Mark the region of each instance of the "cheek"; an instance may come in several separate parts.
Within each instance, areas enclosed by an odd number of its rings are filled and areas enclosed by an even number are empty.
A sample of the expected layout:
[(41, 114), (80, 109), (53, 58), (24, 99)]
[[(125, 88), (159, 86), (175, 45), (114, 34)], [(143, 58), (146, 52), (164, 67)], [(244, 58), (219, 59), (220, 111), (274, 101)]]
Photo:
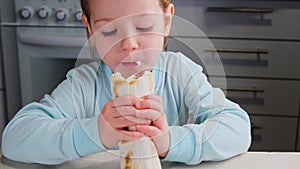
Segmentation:
[(107, 65), (114, 71), (116, 67), (118, 67), (119, 62), (118, 61), (116, 49), (112, 48), (112, 49), (105, 53), (106, 54), (101, 56), (101, 60)]
[(151, 49), (160, 50), (160, 52), (163, 48), (164, 41), (164, 37), (160, 35), (148, 35), (143, 38), (143, 44), (142, 42), (143, 49)]
[(165, 37), (161, 36), (152, 35), (145, 38), (145, 46), (143, 46), (144, 54), (144, 62), (146, 67), (153, 67), (156, 63), (162, 51), (163, 47), (163, 44), (164, 38)]
[(110, 45), (106, 46), (104, 45), (99, 46), (97, 47), (98, 53), (101, 59), (103, 60), (107, 60), (107, 59), (112, 57), (113, 56), (115, 55), (113, 54), (117, 52), (115, 52), (116, 50), (115, 48), (117, 47), (111, 47)]
[(116, 48), (110, 41), (98, 39), (97, 41), (96, 39), (96, 44), (95, 44), (99, 55), (102, 60), (105, 57), (107, 57), (107, 55), (111, 55), (111, 54), (115, 49)]
[(101, 42), (98, 39), (98, 44), (97, 42), (95, 43), (98, 54), (101, 60), (113, 70), (117, 67), (117, 54), (116, 56), (117, 51), (117, 47), (115, 46), (111, 47), (113, 46), (109, 43)]

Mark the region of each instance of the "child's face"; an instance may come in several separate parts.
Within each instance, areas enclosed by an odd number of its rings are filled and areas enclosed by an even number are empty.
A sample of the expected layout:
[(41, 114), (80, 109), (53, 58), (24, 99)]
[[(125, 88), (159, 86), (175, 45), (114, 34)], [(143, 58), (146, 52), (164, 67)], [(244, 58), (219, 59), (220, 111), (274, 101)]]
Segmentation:
[(121, 72), (126, 77), (134, 74), (138, 75), (142, 73), (146, 70), (151, 70), (157, 62), (164, 44), (164, 38), (168, 33), (171, 20), (171, 14), (173, 10), (173, 5), (171, 4), (169, 10), (168, 8), (164, 11), (160, 5), (159, 0), (90, 0), (89, 4), (91, 15), (90, 20), (90, 24), (84, 23), (88, 26), (88, 30), (94, 41), (98, 52), (102, 60), (111, 68), (113, 72)]

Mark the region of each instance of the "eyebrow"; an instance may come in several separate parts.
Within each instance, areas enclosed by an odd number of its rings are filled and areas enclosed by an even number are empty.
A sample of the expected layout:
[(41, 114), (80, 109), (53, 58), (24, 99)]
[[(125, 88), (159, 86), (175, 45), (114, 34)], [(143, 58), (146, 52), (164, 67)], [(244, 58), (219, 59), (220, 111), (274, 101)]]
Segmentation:
[(102, 19), (98, 19), (94, 21), (94, 24), (97, 24), (95, 23), (103, 21), (108, 22), (114, 20), (113, 18), (100, 18)]
[[(115, 20), (114, 18), (102, 18), (95, 20), (94, 23), (95, 25), (97, 22), (106, 21), (104, 22), (109, 22)], [(149, 15), (149, 13), (141, 13), (139, 14), (133, 14), (133, 16), (138, 17), (144, 17)], [(151, 12), (150, 14), (152, 14)]]

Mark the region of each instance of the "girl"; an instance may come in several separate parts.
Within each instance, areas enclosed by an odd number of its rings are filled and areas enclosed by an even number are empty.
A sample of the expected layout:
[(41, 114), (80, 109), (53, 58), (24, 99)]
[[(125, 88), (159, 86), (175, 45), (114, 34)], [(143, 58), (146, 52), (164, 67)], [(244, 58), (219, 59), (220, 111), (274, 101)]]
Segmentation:
[[(212, 161), (223, 160), (247, 151), (250, 144), (250, 122), (246, 112), (236, 104), (226, 99), (222, 91), (211, 86), (202, 72), (202, 67), (196, 64), (180, 53), (162, 52), (170, 28), (174, 7), (170, 0), (81, 0), (83, 14), (82, 18), (92, 43), (102, 61), (83, 65), (70, 71), (67, 75), (67, 79), (54, 90), (51, 95), (47, 95), (38, 103), (31, 103), (20, 110), (7, 126), (3, 134), (2, 149), (4, 155), (13, 160), (32, 163), (57, 164), (70, 160), (116, 147), (121, 140), (131, 140), (140, 138), (146, 135), (152, 139), (162, 160), (180, 162), (188, 164), (197, 164), (203, 161)], [(121, 97), (112, 99), (109, 77), (115, 72), (120, 72), (127, 77), (134, 74), (139, 76), (146, 70), (154, 72), (155, 81), (155, 94), (140, 98), (128, 97)], [(195, 118), (194, 124), (186, 124), (190, 114)], [(135, 126), (135, 131), (125, 130), (130, 126)]]

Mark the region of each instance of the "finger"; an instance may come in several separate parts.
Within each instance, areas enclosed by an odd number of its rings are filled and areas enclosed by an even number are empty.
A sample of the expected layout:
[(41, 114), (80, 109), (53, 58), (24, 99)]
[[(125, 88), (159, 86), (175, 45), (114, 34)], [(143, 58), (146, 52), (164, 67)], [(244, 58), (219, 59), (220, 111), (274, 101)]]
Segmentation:
[(120, 140), (124, 140), (128, 141), (129, 140), (142, 138), (145, 134), (141, 132), (137, 131), (130, 131), (122, 130), (118, 130), (120, 136)]
[(157, 102), (162, 104), (163, 102), (162, 98), (159, 96), (155, 94), (151, 94), (153, 95), (148, 95), (141, 97), (141, 99), (152, 100), (156, 101)]
[(129, 106), (134, 106), (136, 102), (136, 99), (138, 98), (131, 96), (122, 96), (118, 97), (113, 100), (112, 101), (112, 107), (116, 107)]
[(112, 119), (111, 123), (110, 121), (111, 126), (113, 126), (113, 128), (123, 128), (127, 127), (126, 128), (130, 126), (140, 125), (142, 124), (147, 125), (151, 124), (151, 120), (138, 118), (134, 116), (125, 116), (121, 117)]
[(163, 114), (155, 110), (149, 109), (145, 109), (143, 110), (138, 110), (136, 114), (136, 117), (146, 119), (150, 119), (148, 120), (154, 121), (161, 117), (162, 115)]
[(155, 126), (162, 131), (168, 130), (168, 121), (165, 114), (163, 114), (159, 117), (161, 118), (158, 118), (152, 121), (152, 125)]
[(154, 99), (148, 98), (142, 98), (138, 100), (137, 100), (135, 105), (137, 109), (152, 109), (156, 110), (160, 112), (161, 112), (165, 111), (163, 110), (163, 106), (162, 102), (159, 101)]
[(157, 127), (153, 126), (141, 125), (137, 125), (136, 127), (136, 131), (139, 131), (150, 137), (153, 137), (159, 135), (161, 132)]
[(124, 106), (122, 107), (112, 108), (112, 113), (111, 111), (110, 115), (115, 118), (123, 116), (135, 116), (137, 112), (137, 109), (133, 108), (135, 107), (129, 106)]

